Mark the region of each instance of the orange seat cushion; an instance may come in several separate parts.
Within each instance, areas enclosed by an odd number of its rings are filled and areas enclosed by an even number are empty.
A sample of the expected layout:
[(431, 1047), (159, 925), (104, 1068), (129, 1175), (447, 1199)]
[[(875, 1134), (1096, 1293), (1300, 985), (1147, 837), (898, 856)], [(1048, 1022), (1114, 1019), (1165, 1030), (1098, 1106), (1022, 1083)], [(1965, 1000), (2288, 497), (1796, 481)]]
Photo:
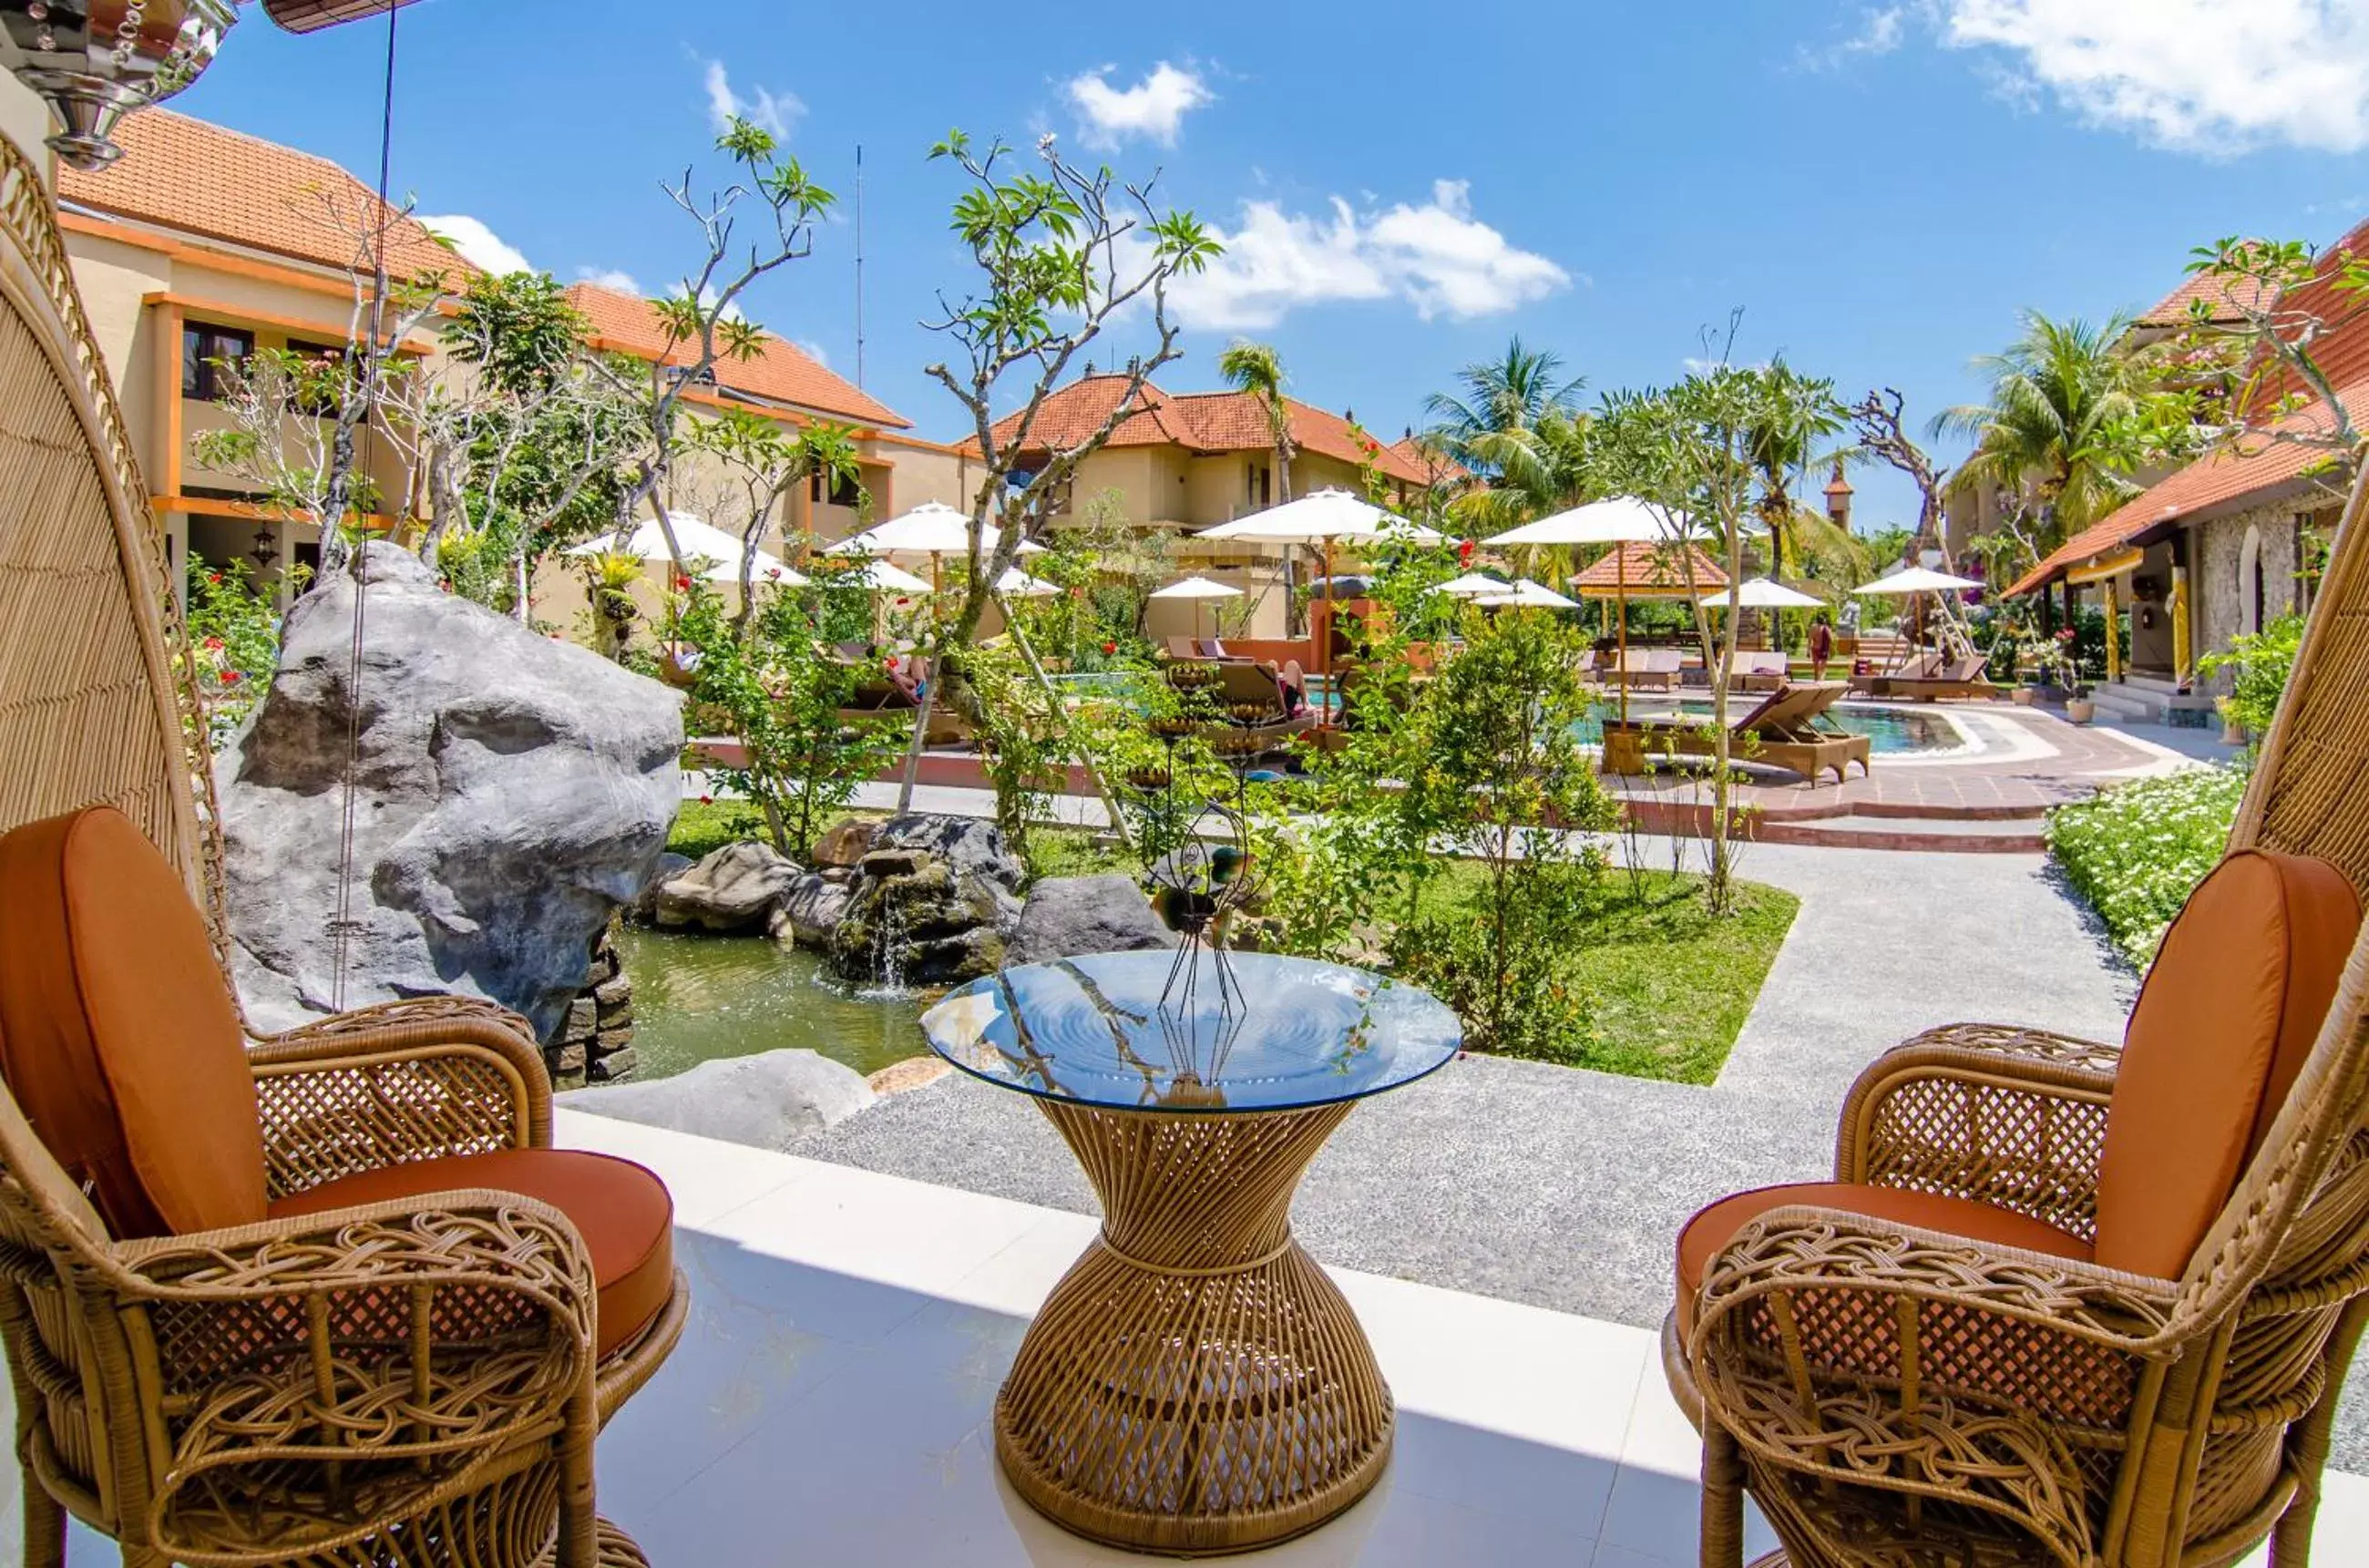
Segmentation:
[(479, 1189), (516, 1194), (546, 1203), (565, 1213), (584, 1239), (598, 1293), (596, 1353), (603, 1358), (632, 1341), (663, 1310), (672, 1291), (672, 1199), (662, 1180), (640, 1165), (605, 1155), (549, 1150), (509, 1150), (398, 1164), (341, 1178), (274, 1202), (269, 1210), (272, 1219), (303, 1216), (439, 1193)]
[(1701, 1284), (1711, 1259), (1751, 1222), (1777, 1208), (1798, 1206), (1835, 1209), (1877, 1220), (2070, 1259), (2086, 1260), (2091, 1255), (2089, 1242), (2031, 1218), (1976, 1201), (1883, 1186), (1837, 1183), (1810, 1183), (1771, 1186), (1735, 1194), (1706, 1207), (1689, 1219), (1680, 1233), (1677, 1256), (1678, 1321), (1682, 1332), (1691, 1334)]
[(258, 1097), (246, 1059), (244, 1029), (203, 921), (178, 873), (127, 818), (113, 808), (98, 807), (22, 826), (0, 838), (0, 1073), (44, 1145), (91, 1198), (115, 1236), (127, 1238), (192, 1232), (252, 1223), (266, 1218), (267, 1188)]
[(2229, 856), (2197, 887), (2165, 937), (2129, 1021), (2108, 1117), (2099, 1180), (2096, 1261), (2105, 1266), (2160, 1278), (2178, 1278), (2233, 1191), (2309, 1057), (2360, 929), (2361, 908), (2353, 887), (2336, 867), (2312, 858), (2249, 850)]

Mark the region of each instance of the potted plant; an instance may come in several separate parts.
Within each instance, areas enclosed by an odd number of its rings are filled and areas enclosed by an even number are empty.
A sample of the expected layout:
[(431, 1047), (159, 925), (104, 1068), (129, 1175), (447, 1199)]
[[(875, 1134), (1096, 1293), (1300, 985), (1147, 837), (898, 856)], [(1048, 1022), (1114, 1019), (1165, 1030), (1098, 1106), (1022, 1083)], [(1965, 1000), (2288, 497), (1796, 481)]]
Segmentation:
[(2249, 743), (2249, 732), (2231, 697), (2225, 695), (2215, 699), (2214, 706), (2223, 722), (2222, 744), (2242, 748)]
[(2065, 706), (2066, 719), (2073, 724), (2087, 725), (2094, 720), (2095, 707), (2090, 686), (2075, 677), (2070, 682)]

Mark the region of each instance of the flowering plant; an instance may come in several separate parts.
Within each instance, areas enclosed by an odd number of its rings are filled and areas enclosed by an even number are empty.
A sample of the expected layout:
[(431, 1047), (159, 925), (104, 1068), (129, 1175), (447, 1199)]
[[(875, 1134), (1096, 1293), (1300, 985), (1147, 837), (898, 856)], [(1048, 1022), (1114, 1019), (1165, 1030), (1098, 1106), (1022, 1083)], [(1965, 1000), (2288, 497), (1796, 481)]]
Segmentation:
[[(214, 566), (191, 553), (187, 581), (185, 620), (190, 644), (189, 658), (206, 714), (210, 744), (216, 749), (225, 745), (268, 689), (279, 656), (280, 622), (270, 588), (258, 582), (252, 566), (240, 560)], [(295, 587), (302, 589), (303, 568), (298, 567)]]

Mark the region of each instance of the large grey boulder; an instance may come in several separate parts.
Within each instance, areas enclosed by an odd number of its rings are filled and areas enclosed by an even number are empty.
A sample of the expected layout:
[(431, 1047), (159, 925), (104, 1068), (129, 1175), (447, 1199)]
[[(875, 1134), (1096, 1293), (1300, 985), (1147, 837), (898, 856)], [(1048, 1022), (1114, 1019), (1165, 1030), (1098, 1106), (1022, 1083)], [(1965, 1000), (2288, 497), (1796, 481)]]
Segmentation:
[(659, 855), (650, 881), (636, 899), (633, 909), (633, 918), (646, 924), (655, 923), (659, 889), (667, 883), (697, 864), (690, 857), (668, 850)]
[(990, 974), (1005, 963), (1007, 936), (1016, 928), (1024, 908), (1015, 891), (1023, 869), (994, 826), (968, 819), (916, 815), (891, 818), (848, 886), (848, 901), (831, 934), (830, 955), (834, 967), (848, 979), (893, 985), (949, 985)]
[(1131, 877), (1116, 873), (1096, 876), (1042, 879), (1031, 890), (1007, 953), (1007, 961), (1013, 964), (1037, 963), (1090, 954), (1175, 947), (1178, 937), (1161, 923), (1145, 895)]
[(889, 818), (881, 827), (873, 842), (872, 850), (899, 849), (919, 851), (948, 864), (958, 879), (977, 877), (1016, 894), (1026, 870), (998, 827), (981, 819), (933, 814), (914, 813)]
[(680, 801), (681, 698), (660, 684), (442, 590), (430, 570), (406, 551), (376, 542), (366, 547), (365, 637), (358, 688), (349, 679), (356, 586), (342, 572), (301, 599), (286, 619), (280, 670), (246, 729), (216, 762), (226, 849), (227, 903), (240, 988), (260, 1024), (283, 1027), (337, 1005), (337, 929), (349, 724), (355, 731), (351, 929), (342, 1000), (346, 1007), (446, 991), (487, 997), (523, 1013), (550, 1039), (587, 978), (594, 940), (618, 907), (632, 903), (650, 881)]
[(819, 874), (808, 873), (802, 876), (778, 902), (772, 916), (769, 932), (777, 942), (798, 944), (827, 951), (852, 899), (852, 889), (848, 884), (835, 882)]
[(668, 1080), (574, 1090), (555, 1096), (558, 1104), (590, 1114), (776, 1151), (785, 1150), (873, 1104), (877, 1097), (863, 1075), (810, 1049), (782, 1049), (745, 1057), (708, 1060)]
[(742, 841), (718, 849), (659, 886), (655, 906), (656, 924), (668, 929), (694, 928), (730, 934), (766, 927), (777, 905), (807, 874), (767, 844)]

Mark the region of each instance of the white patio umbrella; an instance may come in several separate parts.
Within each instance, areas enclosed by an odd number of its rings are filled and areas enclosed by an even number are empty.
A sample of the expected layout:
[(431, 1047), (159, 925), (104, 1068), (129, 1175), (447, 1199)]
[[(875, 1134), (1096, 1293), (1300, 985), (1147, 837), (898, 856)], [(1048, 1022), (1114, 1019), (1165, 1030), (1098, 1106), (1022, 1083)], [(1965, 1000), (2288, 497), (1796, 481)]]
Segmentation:
[(1061, 590), (1053, 584), (1035, 578), (1015, 566), (1008, 568), (996, 581), (996, 592), (1008, 597), (1031, 598), (1055, 596)]
[[(1734, 589), (1734, 602), (1745, 609), (1806, 609), (1824, 608), (1825, 601), (1791, 589), (1765, 577), (1745, 580)], [(1731, 604), (1731, 595), (1727, 589), (1701, 598), (1699, 602), (1709, 608), (1722, 608)]]
[[(928, 555), (933, 592), (939, 579), (941, 560), (947, 555), (968, 556), (971, 521), (968, 515), (938, 502), (928, 502), (830, 546), (832, 554), (881, 555), (899, 554)], [(1000, 546), (1001, 530), (988, 523), (979, 531), (982, 557), (991, 556)], [(1015, 551), (1016, 555), (1042, 553), (1045, 547), (1024, 539)]]
[(1510, 590), (1477, 597), (1472, 602), (1485, 608), (1522, 608), (1578, 609), (1578, 602), (1528, 578), (1521, 578), (1512, 585)]
[(1467, 573), (1436, 586), (1427, 591), (1462, 598), (1475, 598), (1484, 595), (1501, 594), (1510, 591), (1514, 586), (1501, 578), (1482, 573)]
[(930, 583), (898, 567), (887, 560), (874, 558), (853, 578), (853, 585), (874, 592), (893, 592), (910, 595), (933, 592)]
[[(1369, 543), (1393, 537), (1436, 543), (1447, 535), (1392, 514), (1338, 488), (1329, 488), (1195, 533), (1194, 538), (1317, 545), (1322, 550), (1328, 606), (1330, 601), (1331, 552), (1335, 541)], [(1329, 634), (1318, 652), (1319, 669), (1329, 669)]]
[[(1927, 593), (1949, 594), (1986, 587), (1983, 582), (1936, 571), (1921, 566), (1907, 567), (1852, 590), (1855, 595), (1907, 597), (1912, 600), (1910, 626), (1912, 637), (1918, 636), (1923, 620), (1915, 601)], [(1911, 645), (1906, 638), (1900, 644), (1904, 650)]]
[(1196, 601), (1195, 623), (1196, 639), (1200, 630), (1200, 601), (1241, 597), (1242, 589), (1195, 574), (1154, 591), (1146, 597), (1157, 600), (1187, 600)]
[[(738, 583), (745, 543), (738, 537), (688, 513), (669, 513), (669, 519), (682, 554), (681, 565), (706, 582)], [(623, 550), (644, 562), (670, 563), (673, 559), (664, 532), (653, 517), (636, 525)], [(756, 552), (752, 571), (753, 579), (792, 587), (803, 586), (807, 579), (785, 566), (778, 556), (761, 549)], [(564, 552), (569, 557), (585, 558), (607, 554), (615, 548), (613, 535), (606, 534)]]
[[(1484, 541), (1490, 546), (1623, 544), (1631, 543), (1675, 544), (1690, 539), (1696, 530), (1690, 517), (1635, 498), (1620, 497), (1590, 502), (1510, 530)], [(1621, 575), (1615, 594), (1617, 644), (1622, 674), (1619, 699), (1619, 718), (1627, 721), (1626, 552), (1619, 552), (1618, 568)]]
[(1935, 592), (1951, 592), (1986, 588), (1985, 582), (1935, 571), (1922, 567), (1913, 567), (1901, 569), (1877, 580), (1852, 589), (1852, 594), (1866, 596), (1904, 596)]

